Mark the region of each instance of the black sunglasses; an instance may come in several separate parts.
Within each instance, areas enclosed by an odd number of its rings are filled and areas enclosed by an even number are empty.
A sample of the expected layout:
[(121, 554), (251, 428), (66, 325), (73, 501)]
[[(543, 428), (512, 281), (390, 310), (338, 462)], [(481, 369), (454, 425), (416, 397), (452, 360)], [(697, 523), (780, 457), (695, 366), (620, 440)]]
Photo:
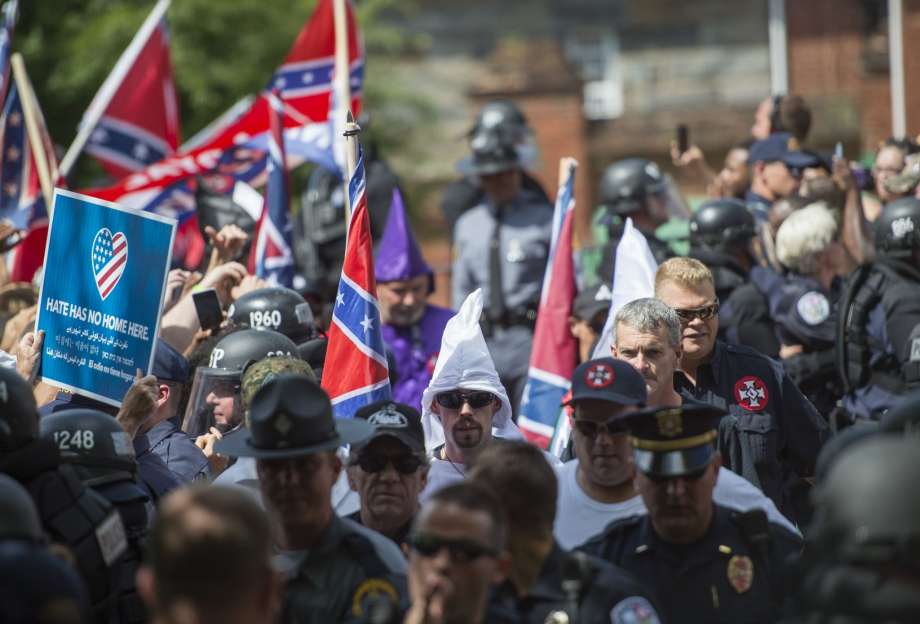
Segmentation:
[(627, 433), (627, 428), (621, 423), (616, 422), (600, 423), (584, 419), (575, 419), (573, 423), (576, 430), (582, 435), (588, 438), (595, 439), (602, 431), (610, 436)]
[(410, 536), (408, 542), (410, 547), (424, 557), (432, 557), (436, 555), (443, 549), (448, 549), (452, 561), (459, 563), (469, 562), (484, 556), (495, 557), (498, 553), (497, 549), (471, 541), (459, 539), (455, 540), (444, 539), (428, 534), (418, 533)]
[(436, 401), (443, 407), (450, 409), (460, 409), (464, 402), (469, 404), (471, 408), (476, 409), (484, 407), (490, 404), (495, 400), (495, 396), (491, 393), (483, 391), (478, 391), (466, 393), (458, 391), (450, 391), (436, 395)]
[(674, 308), (675, 312), (682, 322), (687, 323), (691, 322), (694, 318), (698, 318), (702, 320), (708, 320), (717, 315), (720, 309), (720, 305), (717, 299), (713, 304), (691, 309), (684, 309)]
[(359, 466), (365, 473), (377, 473), (383, 471), (391, 462), (398, 473), (406, 475), (415, 473), (423, 463), (421, 459), (414, 455), (408, 454), (392, 457), (367, 453), (368, 454), (359, 454), (352, 464)]

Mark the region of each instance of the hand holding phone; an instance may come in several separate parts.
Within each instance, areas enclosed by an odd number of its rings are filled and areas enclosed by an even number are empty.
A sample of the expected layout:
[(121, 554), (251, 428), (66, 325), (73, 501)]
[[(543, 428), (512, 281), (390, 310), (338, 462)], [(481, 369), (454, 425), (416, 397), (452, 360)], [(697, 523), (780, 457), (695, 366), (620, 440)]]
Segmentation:
[(679, 124), (676, 129), (677, 141), (677, 147), (680, 154), (684, 154), (689, 148), (689, 131), (687, 125), (683, 124)]
[(219, 299), (214, 288), (193, 293), (193, 301), (195, 306), (201, 329), (206, 330), (212, 330), (220, 327), (223, 320), (223, 314)]

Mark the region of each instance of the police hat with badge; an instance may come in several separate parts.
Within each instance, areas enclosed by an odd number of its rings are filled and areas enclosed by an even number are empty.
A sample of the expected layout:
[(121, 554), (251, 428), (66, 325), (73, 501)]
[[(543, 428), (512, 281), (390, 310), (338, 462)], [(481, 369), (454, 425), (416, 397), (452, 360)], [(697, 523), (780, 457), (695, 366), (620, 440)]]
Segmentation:
[(312, 310), (304, 297), (292, 289), (281, 287), (268, 287), (251, 291), (240, 297), (228, 309), (228, 317), (235, 326), (257, 329), (270, 329), (283, 334), (298, 344), (313, 338), (318, 334)]
[(404, 445), (413, 453), (424, 456), (425, 450), (424, 432), (422, 424), (421, 416), (417, 410), (408, 405), (387, 400), (382, 400), (367, 405), (356, 411), (354, 415), (354, 419), (362, 419), (374, 426), (374, 431), (371, 437), (363, 443), (355, 446), (355, 450), (360, 450), (379, 438), (386, 437), (394, 438)]
[(363, 419), (334, 419), (330, 398), (320, 386), (303, 375), (281, 374), (258, 390), (252, 400), (249, 427), (237, 429), (216, 442), (214, 451), (232, 457), (253, 457), (257, 459), (287, 459), (334, 450), (346, 444), (358, 444), (373, 436), (374, 426)]
[(591, 359), (579, 365), (573, 373), (571, 381), (571, 398), (566, 405), (573, 405), (582, 400), (599, 400), (621, 405), (644, 406), (647, 399), (647, 391), (644, 379), (634, 367), (625, 361), (610, 357)]
[(634, 458), (637, 469), (652, 479), (665, 479), (677, 477), (693, 477), (703, 472), (717, 452), (714, 443), (718, 436), (719, 422), (726, 412), (711, 405), (694, 402), (686, 402), (679, 407), (653, 407), (627, 415), (624, 421), (630, 435), (630, 440), (634, 449)]

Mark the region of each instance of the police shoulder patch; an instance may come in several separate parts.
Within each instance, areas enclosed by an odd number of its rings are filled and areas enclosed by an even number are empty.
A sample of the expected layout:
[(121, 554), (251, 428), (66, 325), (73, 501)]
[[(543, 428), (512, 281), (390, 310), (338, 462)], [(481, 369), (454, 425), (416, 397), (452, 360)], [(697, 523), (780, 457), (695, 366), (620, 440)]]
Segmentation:
[(370, 605), (370, 601), (376, 598), (384, 598), (395, 604), (399, 604), (399, 593), (391, 582), (385, 579), (377, 577), (372, 577), (365, 580), (359, 584), (354, 593), (352, 599), (351, 614), (356, 617), (362, 617), (367, 613), (367, 609)]
[(830, 303), (825, 295), (817, 291), (809, 291), (800, 297), (796, 304), (796, 309), (798, 313), (807, 324), (814, 326), (823, 322), (829, 317), (831, 308)]
[(631, 596), (616, 604), (610, 612), (610, 618), (611, 624), (659, 624), (660, 621), (654, 608), (645, 597), (637, 596)]

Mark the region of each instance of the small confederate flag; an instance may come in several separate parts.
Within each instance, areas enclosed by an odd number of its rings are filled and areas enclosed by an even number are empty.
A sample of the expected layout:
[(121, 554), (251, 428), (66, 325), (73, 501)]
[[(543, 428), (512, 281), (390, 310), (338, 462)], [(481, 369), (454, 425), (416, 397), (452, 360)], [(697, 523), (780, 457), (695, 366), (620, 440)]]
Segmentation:
[(349, 194), (352, 210), (343, 266), (329, 331), (329, 339), (323, 373), (322, 386), (330, 396), (336, 418), (351, 418), (357, 409), (372, 402), (390, 398), (390, 387), (376, 291), (372, 243), (365, 189), (364, 155), (359, 153), (358, 162), (349, 184)]
[(288, 183), (285, 162), (284, 136), (282, 131), (283, 115), (283, 104), (277, 91), (273, 91), (266, 96), (270, 106), (270, 132), (268, 140), (267, 161), (268, 178), (262, 214), (257, 225), (249, 261), (249, 271), (273, 284), (291, 288), (293, 283), (294, 265), (292, 246), (292, 231), (290, 219)]
[(518, 424), (525, 438), (544, 449), (548, 448), (558, 417), (562, 398), (569, 388), (576, 358), (576, 342), (569, 329), (568, 323), (576, 290), (572, 249), (572, 234), (574, 210), (574, 185), (576, 165), (572, 160), (566, 179), (558, 190), (553, 219), (553, 234), (536, 323), (527, 384), (524, 391)]

